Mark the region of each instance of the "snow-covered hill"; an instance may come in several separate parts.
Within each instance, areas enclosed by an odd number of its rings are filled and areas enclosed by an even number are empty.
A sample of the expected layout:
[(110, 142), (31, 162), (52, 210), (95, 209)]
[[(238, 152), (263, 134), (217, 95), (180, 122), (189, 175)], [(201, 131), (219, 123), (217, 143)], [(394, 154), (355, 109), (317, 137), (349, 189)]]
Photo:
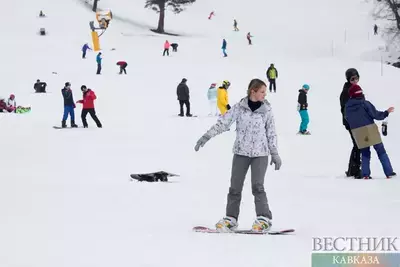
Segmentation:
[[(156, 27), (157, 13), (143, 8), (145, 1), (101, 0), (99, 8), (110, 8), (118, 18), (101, 38), (103, 57), (103, 75), (96, 75), (95, 53), (89, 52), (86, 60), (81, 59), (81, 46), (90, 40), (89, 22), (96, 17), (79, 1), (8, 1), (4, 15), (5, 25), (0, 46), (3, 56), (0, 62), (3, 84), (0, 95), (5, 97), (14, 92), (18, 104), (32, 107), (32, 112), (22, 115), (0, 113), (0, 163), (0, 267), (95, 267), (222, 266), (310, 266), (312, 236), (398, 236), (399, 178), (386, 180), (374, 151), (371, 164), (373, 181), (351, 180), (343, 178), (352, 143), (341, 122), (339, 97), (344, 81), (344, 71), (351, 66), (357, 68), (361, 76), (360, 83), (369, 99), (381, 110), (400, 105), (398, 90), (395, 86), (400, 80), (397, 69), (380, 65), (378, 49), (382, 42), (371, 34), (373, 22), (369, 15), (370, 6), (355, 0), (255, 1), (218, 0), (198, 1), (180, 15), (167, 14), (166, 30), (183, 34), (178, 37), (156, 35), (147, 29)], [(279, 71), (277, 94), (266, 94), (274, 109), (283, 165), (279, 173), (269, 167), (265, 185), (274, 218), (274, 228), (296, 228), (296, 234), (291, 236), (252, 236), (206, 235), (192, 232), (191, 228), (199, 224), (213, 226), (224, 214), (230, 176), (234, 130), (216, 137), (198, 152), (194, 151), (195, 143), (217, 119), (208, 115), (207, 89), (212, 82), (231, 81), (230, 102), (235, 103), (245, 95), (248, 83), (254, 76), (265, 80), (265, 70), (273, 62)], [(80, 85), (85, 84), (97, 93), (96, 111), (105, 128), (97, 129), (89, 117), (90, 129), (54, 130), (52, 126), (61, 124), (63, 105), (60, 91), (66, 81), (71, 82), (75, 100), (81, 98)], [(298, 89), (305, 83), (310, 83), (309, 104), (311, 136), (296, 136), (300, 119), (296, 110)], [(389, 117), (389, 136), (382, 138), (396, 171), (400, 160), (397, 133), (400, 129), (397, 111)], [(163, 170), (181, 174), (171, 183), (137, 183), (129, 181), (129, 173)], [(197, 118), (180, 118), (175, 88), (182, 78), (188, 78), (192, 109)], [(254, 206), (249, 181), (245, 181), (239, 225), (248, 228), (254, 220)], [(163, 42), (179, 42), (179, 52), (162, 58)], [(32, 85), (38, 78), (47, 82), (49, 94), (34, 95)], [(126, 59), (128, 75), (120, 77), (116, 63)], [(222, 58), (221, 45), (223, 37), (228, 41), (228, 58)], [(254, 34), (254, 46), (247, 46), (246, 32)], [(240, 32), (232, 32), (233, 18), (238, 20)], [(48, 37), (36, 35), (41, 26), (48, 30)], [(76, 110), (77, 123), (81, 125), (79, 104)], [(36, 17), (41, 9), (47, 14), (46, 18)], [(211, 21), (206, 18), (213, 9), (216, 15)]]

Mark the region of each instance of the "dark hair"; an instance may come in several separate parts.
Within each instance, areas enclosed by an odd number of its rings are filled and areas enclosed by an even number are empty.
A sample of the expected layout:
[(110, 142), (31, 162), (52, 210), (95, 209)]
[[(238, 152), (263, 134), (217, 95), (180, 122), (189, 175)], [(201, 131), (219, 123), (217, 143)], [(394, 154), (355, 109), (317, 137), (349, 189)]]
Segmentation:
[(260, 88), (264, 86), (266, 87), (266, 83), (263, 81), (259, 79), (252, 79), (249, 84), (247, 92), (247, 95), (250, 96), (251, 92), (252, 91), (253, 91), (257, 92)]

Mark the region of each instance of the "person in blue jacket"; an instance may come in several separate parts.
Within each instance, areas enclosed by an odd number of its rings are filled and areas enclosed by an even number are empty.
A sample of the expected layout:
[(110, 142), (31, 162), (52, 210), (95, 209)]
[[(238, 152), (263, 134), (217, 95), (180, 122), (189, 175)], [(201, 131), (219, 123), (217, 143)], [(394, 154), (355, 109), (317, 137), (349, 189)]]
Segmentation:
[(68, 119), (68, 115), (70, 115), (71, 123), (71, 127), (75, 128), (78, 127), (75, 123), (75, 118), (74, 109), (76, 106), (73, 98), (73, 94), (71, 89), (71, 85), (69, 82), (65, 82), (65, 87), (61, 90), (64, 101), (64, 112), (62, 122), (62, 128), (67, 128), (66, 121)]
[(85, 59), (86, 57), (87, 50), (92, 50), (87, 43), (85, 43), (82, 48), (82, 58)]
[(309, 84), (304, 84), (302, 88), (302, 89), (299, 90), (298, 103), (298, 110), (301, 118), (301, 122), (299, 132), (299, 134), (306, 135), (310, 135), (310, 133), (307, 129), (309, 123), (308, 104), (307, 98), (307, 94), (310, 88)]
[(364, 179), (371, 179), (370, 162), (371, 157), (370, 146), (373, 146), (376, 151), (383, 168), (386, 177), (390, 178), (397, 175), (393, 170), (391, 163), (381, 139), (380, 133), (377, 126), (374, 122), (374, 120), (384, 120), (390, 113), (394, 111), (393, 107), (388, 108), (386, 111), (378, 111), (372, 103), (366, 100), (361, 88), (356, 82), (349, 88), (349, 97), (350, 97), (345, 106), (345, 112), (346, 120), (348, 123), (355, 139), (357, 145), (360, 150), (362, 158), (361, 170)]
[(207, 96), (209, 103), (210, 107), (210, 111), (209, 116), (218, 116), (217, 99), (217, 92), (216, 83), (212, 83), (209, 88), (207, 92)]
[(101, 57), (102, 53), (100, 51), (96, 57), (97, 66), (97, 70), (96, 74), (101, 74), (102, 64), (102, 55)]
[(224, 38), (223, 40), (222, 47), (221, 48), (225, 58), (226, 57), (228, 56), (226, 52), (227, 44), (227, 42)]

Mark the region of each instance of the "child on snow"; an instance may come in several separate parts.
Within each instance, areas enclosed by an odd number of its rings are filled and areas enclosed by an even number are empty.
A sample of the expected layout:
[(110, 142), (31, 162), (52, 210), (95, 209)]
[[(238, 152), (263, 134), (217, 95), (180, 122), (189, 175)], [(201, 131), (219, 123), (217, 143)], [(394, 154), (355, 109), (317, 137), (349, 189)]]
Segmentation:
[(228, 93), (228, 89), (230, 86), (230, 82), (226, 80), (225, 80), (219, 88), (218, 87), (217, 94), (217, 106), (219, 110), (221, 115), (223, 115), (231, 108), (229, 104)]
[(212, 83), (209, 88), (207, 94), (208, 99), (210, 108), (210, 111), (209, 116), (216, 116), (218, 115), (217, 104), (217, 94), (216, 83)]
[(301, 118), (301, 122), (299, 132), (299, 134), (307, 135), (311, 134), (310, 133), (307, 129), (309, 121), (308, 109), (307, 94), (310, 88), (308, 84), (304, 84), (302, 88), (302, 89), (299, 90), (298, 102), (297, 109), (299, 113)]
[(226, 210), (226, 216), (216, 224), (217, 230), (221, 232), (228, 232), (237, 228), (241, 197), (245, 177), (250, 166), (251, 166), (251, 174), (252, 192), (254, 196), (256, 213), (257, 217), (252, 227), (253, 231), (260, 232), (264, 232), (269, 230), (271, 226), (272, 214), (269, 208), (267, 197), (264, 188), (264, 179), (268, 164), (268, 156), (271, 156), (271, 165), (275, 163), (275, 170), (279, 170), (282, 163), (278, 153), (277, 144), (277, 137), (271, 105), (267, 100), (264, 100), (266, 92), (266, 84), (262, 81), (258, 79), (253, 79), (250, 83), (248, 87), (247, 97), (243, 98), (240, 102), (236, 104), (222, 117), (199, 139), (195, 147), (195, 152), (213, 137), (225, 131), (228, 131), (231, 125), (236, 121), (236, 139), (233, 149), (234, 157), (233, 155), (231, 182)]
[(350, 97), (345, 106), (345, 112), (346, 120), (348, 123), (357, 145), (360, 150), (362, 158), (361, 165), (362, 176), (366, 179), (371, 179), (370, 162), (371, 157), (370, 146), (373, 146), (376, 151), (383, 168), (386, 177), (390, 178), (397, 175), (393, 170), (390, 160), (387, 154), (381, 139), (380, 133), (377, 126), (374, 122), (374, 120), (384, 120), (390, 113), (394, 111), (393, 107), (388, 108), (386, 111), (377, 111), (373, 104), (366, 100), (361, 88), (357, 83), (353, 83), (349, 90), (349, 97)]

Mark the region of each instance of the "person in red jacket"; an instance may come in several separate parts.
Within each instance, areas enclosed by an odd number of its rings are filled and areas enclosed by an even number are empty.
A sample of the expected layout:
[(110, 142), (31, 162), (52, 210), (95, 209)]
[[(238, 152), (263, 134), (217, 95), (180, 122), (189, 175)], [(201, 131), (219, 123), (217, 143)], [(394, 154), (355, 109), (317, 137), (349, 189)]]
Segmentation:
[(87, 114), (89, 113), (92, 118), (95, 122), (98, 128), (102, 128), (102, 125), (98, 118), (97, 118), (94, 105), (94, 101), (97, 98), (95, 94), (92, 90), (88, 88), (84, 85), (83, 86), (82, 84), (81, 89), (83, 93), (83, 99), (76, 102), (83, 104), (83, 108), (82, 110), (81, 117), (84, 128), (88, 128), (88, 126), (86, 118)]
[(127, 62), (123, 61), (119, 61), (115, 64), (120, 66), (120, 70), (119, 74), (122, 74), (123, 71), (126, 75), (127, 74), (126, 70), (127, 64), (128, 66)]

